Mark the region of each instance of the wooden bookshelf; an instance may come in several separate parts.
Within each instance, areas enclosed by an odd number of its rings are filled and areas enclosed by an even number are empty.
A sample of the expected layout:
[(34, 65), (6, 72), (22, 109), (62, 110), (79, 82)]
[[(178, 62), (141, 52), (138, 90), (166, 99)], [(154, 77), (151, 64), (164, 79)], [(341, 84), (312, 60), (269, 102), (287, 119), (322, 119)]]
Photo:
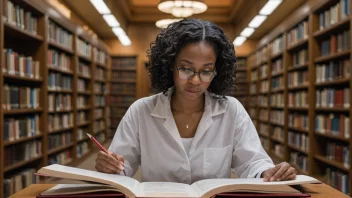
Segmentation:
[[(5, 88), (0, 91), (0, 102), (2, 107), (0, 111), (0, 180), (4, 181), (1, 185), (0, 198), (5, 197), (4, 190), (11, 183), (8, 179), (27, 170), (33, 172), (46, 165), (53, 162), (67, 165), (74, 164), (86, 158), (93, 149), (91, 142), (86, 136), (85, 132), (93, 134), (102, 142), (106, 140), (109, 125), (107, 113), (109, 109), (105, 103), (109, 91), (94, 91), (94, 83), (102, 84), (102, 89), (108, 90), (105, 86), (109, 83), (105, 79), (109, 72), (109, 52), (107, 47), (101, 40), (89, 34), (79, 26), (63, 16), (45, 1), (17, 0), (0, 0), (0, 50), (0, 63), (1, 67), (0, 78), (0, 86)], [(8, 4), (17, 5), (27, 13), (29, 21), (21, 25), (7, 16), (5, 12)], [(33, 156), (27, 156), (26, 160), (18, 160), (12, 164), (6, 156), (11, 152), (24, 153), (23, 148), (26, 143), (30, 149), (36, 145), (40, 147), (40, 152)], [(17, 57), (13, 54), (17, 53), (33, 63), (30, 69), (16, 66), (4, 65), (6, 57), (9, 53), (11, 58)], [(32, 131), (27, 134), (20, 134), (14, 139), (6, 127), (10, 125), (21, 125), (30, 122)], [(18, 106), (4, 105), (6, 101), (11, 100), (11, 105), (16, 98), (8, 94), (10, 90), (20, 94), (30, 92), (28, 100), (30, 103), (22, 101), (18, 102)], [(95, 134), (94, 123), (97, 120), (94, 113), (96, 108), (94, 102), (96, 95), (102, 103), (97, 105), (100, 113), (99, 120), (102, 127), (97, 129), (99, 133)], [(77, 116), (80, 111), (84, 111), (88, 114), (84, 123), (85, 131), (79, 131), (83, 123), (78, 123)], [(80, 61), (88, 65), (89, 76), (80, 76), (78, 72)], [(82, 93), (77, 90), (79, 77), (88, 82), (87, 88)], [(86, 55), (80, 53), (78, 39), (80, 39), (90, 46), (85, 49)], [(76, 99), (81, 95), (88, 97), (86, 106), (81, 106)], [(60, 41), (53, 37), (52, 31), (56, 31), (60, 27), (61, 38), (66, 38)], [(67, 134), (68, 141), (63, 144), (54, 138)], [(67, 101), (58, 105), (53, 101), (60, 96), (60, 101)], [(58, 146), (48, 148), (51, 141), (55, 141)], [(65, 156), (63, 161), (56, 161), (60, 156)], [(62, 83), (53, 80), (54, 74), (56, 79), (62, 79)], [(99, 79), (94, 76), (95, 72), (100, 73)], [(53, 126), (55, 120), (61, 126)], [(69, 157), (65, 157), (69, 152)]]
[(247, 63), (247, 58), (245, 57), (237, 57), (236, 62), (237, 67), (236, 70), (236, 89), (234, 89), (233, 97), (234, 97), (238, 100), (239, 100), (246, 110), (248, 110), (249, 100), (248, 93), (249, 95), (249, 84), (247, 80), (248, 79)]
[(138, 60), (137, 62), (138, 56), (112, 56), (111, 61), (110, 92), (110, 136), (113, 136), (115, 133), (119, 123), (125, 113), (129, 107), (137, 98), (137, 68)]
[[(275, 61), (282, 58), (284, 72), (270, 72), (268, 77), (262, 79), (270, 79), (270, 89), (268, 95), (272, 100), (277, 99), (275, 94), (283, 94), (284, 102), (283, 108), (277, 108), (277, 103), (270, 103), (268, 109), (270, 115), (274, 111), (283, 110), (284, 124), (273, 123), (273, 117), (269, 118), (269, 128), (263, 120), (268, 120), (263, 117), (257, 118), (263, 108), (256, 105), (250, 106), (249, 111), (252, 119), (255, 124), (264, 148), (269, 144), (269, 152), (273, 160), (288, 161), (301, 173), (320, 178), (331, 178), (323, 181), (337, 180), (332, 176), (339, 174), (340, 181), (348, 182), (348, 190), (343, 192), (351, 196), (352, 182), (351, 160), (352, 144), (350, 115), (352, 115), (350, 86), (352, 82), (349, 68), (352, 62), (351, 37), (352, 39), (351, 29), (352, 25), (351, 14), (345, 16), (345, 10), (351, 13), (352, 8), (350, 0), (347, 9), (337, 9), (337, 6), (343, 6), (342, 0), (323, 0), (321, 1), (307, 1), (290, 16), (260, 40), (257, 47), (249, 56), (250, 63), (248, 70), (252, 72), (260, 68), (263, 62), (267, 62), (271, 71), (277, 67)], [(278, 91), (272, 87), (274, 79), (280, 76), (284, 76), (284, 88)], [(284, 45), (282, 54), (276, 49), (272, 49), (276, 39), (284, 37)], [(283, 129), (283, 141), (276, 141), (279, 140), (271, 135), (280, 125)], [(262, 49), (269, 48), (266, 59), (269, 61), (257, 60), (262, 54)], [(260, 96), (259, 92), (250, 90), (250, 102)], [(282, 144), (283, 155), (277, 155), (274, 146)], [(261, 83), (261, 79), (258, 74), (256, 82), (250, 77), (250, 86)], [(324, 22), (324, 14), (337, 12), (337, 15), (329, 16), (330, 21)], [(269, 130), (269, 136), (265, 135), (261, 127)], [(317, 132), (317, 128), (327, 130), (323, 133)], [(265, 146), (262, 139), (268, 140)], [(343, 189), (328, 183), (339, 190)], [(328, 66), (335, 69), (327, 70)], [(299, 143), (295, 139), (300, 139)]]

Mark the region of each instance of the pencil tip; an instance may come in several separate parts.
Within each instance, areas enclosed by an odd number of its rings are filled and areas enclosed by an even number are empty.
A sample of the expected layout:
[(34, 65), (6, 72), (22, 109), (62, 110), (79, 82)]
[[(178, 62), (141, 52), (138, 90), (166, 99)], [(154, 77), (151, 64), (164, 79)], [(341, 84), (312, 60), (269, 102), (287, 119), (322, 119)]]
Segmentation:
[(87, 133), (86, 134), (90, 139), (91, 137), (91, 135)]

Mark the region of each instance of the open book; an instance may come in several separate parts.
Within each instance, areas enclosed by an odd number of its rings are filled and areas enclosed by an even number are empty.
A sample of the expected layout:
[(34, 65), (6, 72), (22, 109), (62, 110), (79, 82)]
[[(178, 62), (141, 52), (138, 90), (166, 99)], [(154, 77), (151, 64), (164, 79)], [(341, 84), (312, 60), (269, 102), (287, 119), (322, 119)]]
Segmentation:
[(264, 182), (262, 178), (230, 179), (209, 179), (198, 181), (190, 185), (186, 184), (169, 182), (143, 182), (141, 183), (134, 179), (129, 177), (118, 175), (103, 173), (55, 164), (41, 168), (37, 173), (39, 175), (76, 180), (88, 181), (106, 185), (92, 185), (90, 186), (78, 185), (72, 188), (61, 188), (59, 186), (44, 193), (48, 193), (52, 195), (57, 194), (73, 194), (100, 191), (118, 191), (130, 198), (139, 197), (210, 197), (217, 194), (225, 192), (243, 192), (266, 193), (301, 193), (288, 185), (293, 185), (309, 183), (321, 183), (321, 182), (311, 177), (302, 175), (298, 175), (295, 180), (272, 182)]

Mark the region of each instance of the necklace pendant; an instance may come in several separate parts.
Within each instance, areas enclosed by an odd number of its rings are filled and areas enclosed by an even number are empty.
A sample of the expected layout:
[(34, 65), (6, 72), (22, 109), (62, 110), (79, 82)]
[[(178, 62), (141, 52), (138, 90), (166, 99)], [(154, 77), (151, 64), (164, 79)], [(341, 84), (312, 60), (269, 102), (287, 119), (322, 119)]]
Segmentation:
[(187, 124), (186, 126), (187, 130), (189, 128), (189, 124)]

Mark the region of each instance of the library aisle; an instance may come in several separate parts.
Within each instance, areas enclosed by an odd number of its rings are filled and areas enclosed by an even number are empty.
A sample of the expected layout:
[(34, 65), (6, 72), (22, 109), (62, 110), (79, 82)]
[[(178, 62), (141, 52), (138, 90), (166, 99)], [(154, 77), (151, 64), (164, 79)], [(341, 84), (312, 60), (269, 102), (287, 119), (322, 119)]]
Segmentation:
[[(286, 161), (301, 174), (309, 175), (318, 179), (347, 195), (351, 196), (352, 181), (351, 156), (352, 149), (351, 124), (352, 109), (351, 105), (352, 18), (352, 0), (224, 0), (220, 1), (206, 0), (178, 1), (170, 0), (0, 0), (0, 182), (0, 198), (5, 198), (34, 183), (67, 183), (73, 181), (39, 178), (33, 174), (40, 168), (54, 163), (93, 170), (98, 149), (85, 133), (91, 134), (108, 149), (119, 124), (131, 104), (137, 100), (158, 93), (150, 87), (147, 51), (162, 29), (173, 22), (186, 18), (198, 18), (213, 22), (219, 26), (234, 45), (236, 57), (235, 86), (229, 88), (228, 96), (236, 98), (244, 106), (257, 130), (262, 146), (275, 163)], [(139, 170), (134, 178), (141, 179), (141, 174)]]

